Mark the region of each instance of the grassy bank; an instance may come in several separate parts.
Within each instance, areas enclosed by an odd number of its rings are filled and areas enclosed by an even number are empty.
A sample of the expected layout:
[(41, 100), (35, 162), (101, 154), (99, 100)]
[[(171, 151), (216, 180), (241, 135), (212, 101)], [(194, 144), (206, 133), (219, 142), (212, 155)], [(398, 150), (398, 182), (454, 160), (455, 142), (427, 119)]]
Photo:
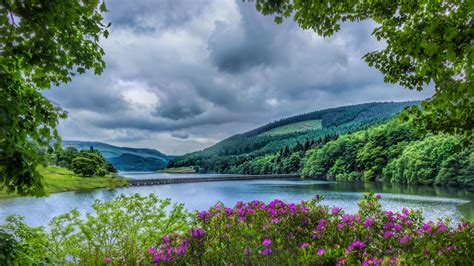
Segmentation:
[[(107, 175), (103, 177), (82, 177), (73, 173), (72, 171), (56, 166), (49, 166), (45, 168), (41, 166), (38, 170), (44, 177), (43, 181), (45, 186), (45, 190), (47, 193), (51, 193), (83, 190), (101, 188), (110, 188), (120, 186), (125, 186), (127, 183), (126, 179), (119, 177), (112, 178), (114, 177), (111, 175)], [(18, 196), (15, 194), (7, 194), (6, 191), (0, 190), (0, 198), (13, 197)]]
[(173, 168), (169, 168), (163, 169), (156, 171), (159, 173), (173, 173), (177, 174), (190, 173), (196, 173), (195, 169), (192, 167), (175, 167)]

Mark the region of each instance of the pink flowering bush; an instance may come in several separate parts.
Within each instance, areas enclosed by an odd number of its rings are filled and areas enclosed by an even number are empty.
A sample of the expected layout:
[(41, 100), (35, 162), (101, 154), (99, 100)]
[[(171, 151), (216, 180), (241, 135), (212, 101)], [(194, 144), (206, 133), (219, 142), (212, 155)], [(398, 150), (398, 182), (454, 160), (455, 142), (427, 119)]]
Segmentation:
[(274, 200), (268, 204), (258, 201), (246, 203), (238, 202), (234, 208), (227, 208), (222, 204), (218, 204), (208, 210), (197, 213), (191, 222), (191, 228), (188, 232), (166, 236), (154, 247), (148, 251), (150, 262), (158, 265), (175, 264), (220, 264), (224, 265), (259, 264), (318, 264), (341, 265), (345, 264), (380, 265), (410, 265), (418, 263), (451, 264), (470, 264), (474, 254), (474, 238), (473, 229), (470, 223), (463, 223), (454, 228), (448, 227), (448, 221), (424, 222), (420, 211), (404, 209), (399, 213), (383, 211), (378, 201), (380, 197), (367, 193), (364, 200), (359, 203), (359, 212), (355, 214), (346, 214), (339, 208), (330, 208), (318, 204), (321, 198), (317, 197), (310, 201), (297, 204), (287, 204), (279, 200)]
[(451, 227), (448, 220), (425, 222), (420, 211), (404, 209), (397, 213), (383, 210), (378, 201), (380, 197), (368, 193), (359, 204), (359, 211), (354, 214), (347, 214), (340, 208), (321, 205), (319, 196), (310, 201), (293, 204), (275, 200), (267, 204), (257, 201), (246, 203), (239, 202), (231, 209), (220, 203), (207, 210), (190, 215), (181, 204), (171, 206), (170, 199), (162, 200), (153, 195), (146, 197), (135, 195), (127, 197), (123, 195), (107, 202), (94, 202), (95, 213), (83, 216), (76, 210), (55, 218), (50, 222), (48, 231), (43, 227), (29, 227), (18, 217), (12, 216), (7, 219), (8, 223), (0, 226), (0, 243), (7, 241), (8, 247), (6, 257), (11, 265), (61, 265), (68, 264), (91, 265), (293, 265), (428, 265), (471, 265), (474, 257), (474, 232), (471, 223), (467, 222)]

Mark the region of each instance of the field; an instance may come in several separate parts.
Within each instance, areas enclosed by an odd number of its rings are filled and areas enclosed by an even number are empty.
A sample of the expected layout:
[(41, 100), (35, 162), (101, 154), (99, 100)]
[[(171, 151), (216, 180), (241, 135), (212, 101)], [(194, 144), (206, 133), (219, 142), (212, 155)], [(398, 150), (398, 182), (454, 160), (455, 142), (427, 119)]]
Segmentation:
[(196, 172), (194, 168), (190, 167), (175, 167), (171, 168), (168, 168), (156, 171), (158, 172), (156, 173), (174, 173), (179, 174), (190, 173), (194, 173)]
[[(107, 175), (103, 177), (82, 177), (75, 174), (67, 169), (55, 166), (48, 166), (47, 168), (39, 167), (39, 172), (44, 176), (43, 180), (45, 187), (45, 191), (49, 193), (84, 190), (100, 188), (104, 188), (120, 186), (126, 186), (127, 182), (124, 178), (120, 177), (113, 178), (112, 175)], [(0, 190), (0, 198), (13, 197), (17, 195), (12, 194), (7, 194), (6, 191)]]
[(279, 135), (291, 133), (296, 132), (300, 132), (309, 130), (314, 129), (319, 129), (322, 127), (320, 119), (315, 120), (309, 120), (295, 123), (275, 128), (265, 132), (260, 135)]

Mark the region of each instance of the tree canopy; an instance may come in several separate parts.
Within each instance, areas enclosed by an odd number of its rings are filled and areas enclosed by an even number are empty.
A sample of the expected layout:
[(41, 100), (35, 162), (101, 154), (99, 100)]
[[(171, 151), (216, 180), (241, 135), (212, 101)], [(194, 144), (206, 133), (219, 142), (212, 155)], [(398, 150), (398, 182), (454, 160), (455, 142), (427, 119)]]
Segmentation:
[(399, 0), (389, 1), (289, 0), (256, 0), (256, 9), (265, 15), (275, 15), (275, 23), (282, 23), (283, 19), (291, 17), (304, 29), (310, 29), (320, 36), (330, 36), (341, 29), (341, 23), (354, 22), (371, 19), (376, 22), (377, 26), (372, 33), (377, 39), (385, 41), (386, 47), (381, 50), (370, 52), (364, 56), (365, 61), (382, 72), (387, 83), (398, 83), (408, 89), (422, 90), (431, 82), (435, 87), (435, 95), (423, 102), (420, 107), (415, 106), (406, 111), (402, 118), (409, 120), (420, 129), (427, 131), (454, 133), (472, 136), (474, 121), (474, 96), (473, 73), (474, 46), (472, 42), (474, 35), (472, 24), (474, 10), (472, 4), (463, 0), (432, 1), (424, 0), (403, 1)]
[(106, 65), (103, 59), (104, 52), (99, 45), (99, 38), (108, 36), (107, 26), (102, 23), (102, 13), (107, 11), (104, 2), (97, 0), (73, 1), (54, 0), (40, 1), (1, 0), (0, 9), (0, 186), (8, 191), (20, 194), (42, 195), (44, 192), (40, 174), (36, 170), (37, 165), (44, 162), (44, 153), (49, 152), (61, 142), (56, 127), (60, 118), (66, 118), (66, 113), (43, 96), (39, 91), (68, 82), (77, 73), (81, 74), (92, 68), (96, 74), (100, 74)]

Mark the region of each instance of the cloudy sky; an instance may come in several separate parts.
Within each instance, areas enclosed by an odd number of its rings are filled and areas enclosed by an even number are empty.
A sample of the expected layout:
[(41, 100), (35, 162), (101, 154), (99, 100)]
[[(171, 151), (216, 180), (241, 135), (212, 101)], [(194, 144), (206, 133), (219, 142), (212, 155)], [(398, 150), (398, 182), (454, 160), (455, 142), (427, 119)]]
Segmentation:
[(109, 0), (106, 22), (112, 22), (109, 38), (100, 41), (106, 53), (107, 68), (100, 77), (89, 73), (75, 77), (71, 83), (46, 91), (45, 95), (68, 111), (70, 117), (61, 123), (60, 132), (65, 140), (85, 140), (100, 141), (122, 146), (155, 148), (168, 154), (177, 155), (207, 147), (231, 135), (243, 132), (277, 119), (306, 112), (332, 107), (374, 101), (396, 101), (428, 98), (432, 93), (432, 89), (421, 92), (408, 91), (398, 86), (384, 84), (382, 75), (376, 69), (370, 69), (361, 58), (365, 53), (383, 48), (383, 43), (378, 42), (370, 35), (376, 24), (369, 21), (361, 23), (343, 25), (342, 30), (331, 38), (320, 38), (310, 31), (302, 30), (290, 20), (276, 26), (272, 17), (266, 17), (258, 13), (252, 3), (245, 3), (240, 0), (161, 0)]

